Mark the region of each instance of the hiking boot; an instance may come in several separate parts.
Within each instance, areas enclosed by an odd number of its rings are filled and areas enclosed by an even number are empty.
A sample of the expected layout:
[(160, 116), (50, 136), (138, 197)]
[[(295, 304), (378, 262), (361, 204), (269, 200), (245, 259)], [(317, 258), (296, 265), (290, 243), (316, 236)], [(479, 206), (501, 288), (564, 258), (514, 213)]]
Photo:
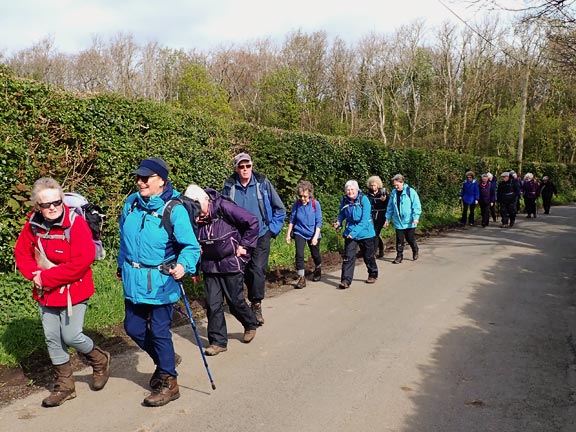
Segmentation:
[(264, 319), (262, 313), (262, 309), (261, 304), (262, 303), (258, 302), (257, 303), (253, 303), (251, 304), (251, 308), (254, 313), (256, 317), (256, 319), (259, 325), (263, 325), (264, 323)]
[(376, 256), (377, 259), (381, 259), (384, 258), (384, 252), (383, 250), (379, 250), (377, 255)]
[(144, 399), (143, 403), (145, 406), (154, 407), (162, 406), (180, 397), (179, 388), (176, 377), (162, 373), (159, 377), (161, 383), (159, 387), (153, 390), (151, 394)]
[(54, 407), (62, 405), (66, 401), (76, 397), (74, 379), (72, 373), (72, 368), (69, 362), (63, 364), (54, 366), (55, 383), (50, 395), (42, 401), (42, 407)]
[(401, 254), (397, 254), (396, 258), (391, 262), (394, 264), (398, 264), (402, 263), (403, 259), (403, 255)]
[(510, 226), (507, 224), (502, 224), (501, 223), (500, 228), (507, 228)]
[(346, 281), (341, 281), (341, 282), (338, 287), (340, 289), (346, 289), (350, 287), (350, 283)]
[(313, 273), (312, 281), (316, 282), (321, 280), (321, 267), (316, 267)]
[(223, 352), (227, 351), (227, 347), (223, 347), (218, 345), (210, 345), (204, 352), (206, 355), (211, 356), (215, 356), (222, 352)]
[[(160, 370), (157, 366), (149, 382), (149, 385), (153, 390), (158, 388), (161, 386), (162, 382), (160, 378), (161, 372), (160, 374)], [(182, 360), (182, 358), (179, 354), (175, 353), (175, 367), (179, 366)]]
[(299, 277), (295, 285), (296, 290), (297, 289), (301, 289), (305, 287), (306, 287), (306, 280), (304, 276), (299, 276)]
[(96, 391), (102, 390), (106, 384), (110, 375), (110, 353), (102, 350), (101, 348), (94, 346), (93, 350), (85, 355), (88, 359), (89, 363), (93, 368), (91, 388)]
[(243, 342), (246, 343), (250, 343), (254, 338), (256, 334), (256, 329), (251, 329), (249, 330), (245, 330), (243, 338)]
[(414, 251), (416, 252), (413, 252), (413, 261), (414, 261), (418, 260), (419, 256), (419, 252), (418, 251)]
[(376, 282), (377, 278), (375, 277), (370, 276), (365, 282), (367, 284), (374, 284)]

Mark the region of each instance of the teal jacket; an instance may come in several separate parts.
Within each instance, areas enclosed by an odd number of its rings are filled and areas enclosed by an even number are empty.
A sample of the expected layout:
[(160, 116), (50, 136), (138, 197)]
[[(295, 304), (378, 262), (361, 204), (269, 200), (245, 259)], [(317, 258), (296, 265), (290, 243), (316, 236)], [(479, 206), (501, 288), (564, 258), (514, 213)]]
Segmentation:
[[(160, 195), (155, 195), (146, 201), (138, 192), (129, 196), (124, 205), (120, 220), (120, 247), (118, 257), (118, 265), (122, 270), (122, 278), (125, 298), (136, 304), (151, 304), (160, 305), (174, 303), (180, 299), (180, 284), (170, 275), (163, 274), (157, 267), (163, 263), (175, 261), (183, 265), (186, 273), (194, 274), (200, 255), (200, 247), (193, 230), (187, 211), (182, 205), (176, 205), (172, 211), (171, 218), (174, 229), (174, 235), (177, 245), (169, 239), (167, 231), (160, 225), (162, 212), (166, 204)], [(174, 191), (168, 197), (176, 197), (181, 193)]]
[(361, 240), (374, 237), (376, 234), (374, 228), (373, 221), (371, 217), (371, 206), (369, 198), (360, 192), (355, 200), (351, 203), (346, 195), (342, 199), (338, 216), (338, 220), (341, 225), (346, 220), (345, 229), (342, 231), (345, 238), (349, 236), (354, 240)]
[(398, 208), (397, 197), (398, 191), (395, 189), (392, 190), (388, 204), (386, 214), (386, 220), (391, 221), (396, 229), (402, 230), (405, 229), (414, 228), (417, 226), (412, 222), (415, 220), (419, 220), (422, 212), (421, 204), (418, 194), (415, 189), (411, 188), (406, 184), (405, 184), (400, 196), (400, 208)]

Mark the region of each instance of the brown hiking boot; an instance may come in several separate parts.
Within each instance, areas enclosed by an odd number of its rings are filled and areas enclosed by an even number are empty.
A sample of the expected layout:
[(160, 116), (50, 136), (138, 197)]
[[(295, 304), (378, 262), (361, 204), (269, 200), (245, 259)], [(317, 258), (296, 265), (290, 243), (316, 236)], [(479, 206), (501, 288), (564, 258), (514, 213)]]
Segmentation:
[(55, 381), (53, 389), (49, 396), (42, 401), (42, 407), (54, 407), (62, 405), (66, 401), (76, 397), (74, 380), (70, 363), (68, 362), (61, 365), (55, 365), (54, 367)]
[[(153, 390), (158, 388), (161, 386), (162, 382), (160, 378), (160, 371), (158, 367), (156, 367), (155, 371), (152, 376), (149, 382), (149, 385)], [(179, 366), (182, 360), (182, 358), (179, 354), (175, 353), (175, 367)]]
[(144, 399), (143, 403), (145, 406), (154, 407), (162, 406), (180, 397), (179, 388), (176, 377), (165, 374), (161, 374), (159, 378), (161, 382), (160, 386), (152, 391), (150, 395)]
[(259, 302), (257, 303), (253, 303), (251, 304), (251, 308), (254, 313), (256, 317), (256, 319), (259, 325), (263, 325), (264, 323), (264, 319), (262, 314), (262, 310), (261, 303)]
[(313, 274), (312, 280), (315, 282), (320, 281), (321, 279), (321, 267), (316, 267)]
[(304, 276), (299, 276), (297, 281), (295, 285), (296, 290), (297, 289), (301, 289), (305, 287), (306, 287), (306, 280)]
[(243, 338), (244, 343), (250, 343), (254, 338), (256, 334), (256, 329), (252, 329), (248, 330), (245, 330)]
[(227, 351), (227, 347), (223, 347), (218, 345), (211, 345), (203, 352), (207, 355), (210, 356), (214, 356), (219, 354), (219, 353)]
[(106, 384), (110, 375), (110, 353), (103, 350), (96, 346), (95, 345), (92, 351), (86, 355), (93, 370), (91, 388), (96, 391), (101, 390)]

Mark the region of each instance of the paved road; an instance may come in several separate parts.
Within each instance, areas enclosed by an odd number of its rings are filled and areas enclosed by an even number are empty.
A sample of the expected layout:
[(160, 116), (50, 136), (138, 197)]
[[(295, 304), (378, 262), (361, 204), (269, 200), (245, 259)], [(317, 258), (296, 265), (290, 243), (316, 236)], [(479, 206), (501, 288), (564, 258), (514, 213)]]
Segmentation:
[(39, 431), (55, 428), (60, 431), (251, 431), (383, 431), (414, 432), (523, 431), (576, 431), (575, 354), (573, 335), (576, 330), (576, 206), (554, 207), (551, 215), (533, 220), (521, 219), (513, 230), (474, 227), (422, 241), (420, 261), (391, 265), (391, 256), (379, 262), (381, 277), (376, 285), (364, 285), (365, 269), (358, 265), (355, 280), (349, 291), (336, 290), (339, 273), (327, 274), (323, 281), (264, 301), (266, 323), (250, 346), (240, 343), (242, 328), (229, 318), (231, 337), (228, 352), (208, 360), (217, 388), (211, 391), (190, 326), (175, 330), (176, 349), (184, 358), (180, 371), (181, 399), (159, 409), (140, 406), (153, 365), (138, 351), (113, 358), (113, 376), (103, 392), (91, 392), (88, 387), (89, 369), (76, 373), (78, 397), (58, 408), (46, 409), (39, 407), (45, 393), (36, 394), (0, 409), (0, 431)]

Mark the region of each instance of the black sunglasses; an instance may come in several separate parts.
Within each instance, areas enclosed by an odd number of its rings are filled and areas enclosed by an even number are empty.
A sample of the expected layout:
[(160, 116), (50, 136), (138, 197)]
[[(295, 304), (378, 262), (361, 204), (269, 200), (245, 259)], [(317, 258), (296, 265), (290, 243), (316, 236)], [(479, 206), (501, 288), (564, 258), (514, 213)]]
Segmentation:
[(57, 207), (61, 205), (62, 204), (62, 200), (58, 200), (54, 201), (46, 203), (38, 203), (38, 206), (43, 209), (48, 209), (52, 206)]
[(158, 176), (157, 174), (153, 174), (153, 175), (146, 176), (138, 175), (135, 176), (135, 181), (141, 180), (144, 183), (148, 183), (149, 179), (153, 177), (157, 177)]
[(243, 169), (250, 169), (252, 166), (252, 164), (244, 164), (246, 165), (242, 164), (244, 165), (238, 165), (238, 168), (242, 170)]

